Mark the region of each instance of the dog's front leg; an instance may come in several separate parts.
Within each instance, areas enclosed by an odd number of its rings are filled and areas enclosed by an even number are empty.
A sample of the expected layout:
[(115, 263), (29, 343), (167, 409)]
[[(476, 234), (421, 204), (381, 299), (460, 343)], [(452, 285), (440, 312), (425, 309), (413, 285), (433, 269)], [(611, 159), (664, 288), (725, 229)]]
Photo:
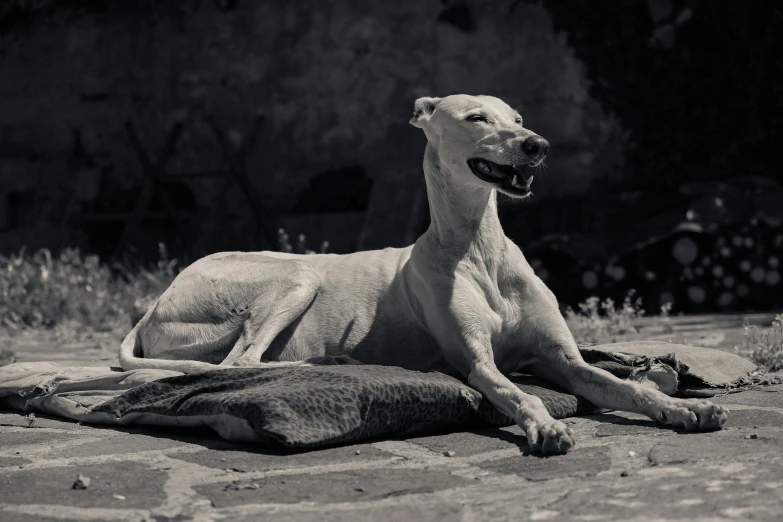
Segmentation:
[(478, 390), (500, 411), (514, 420), (525, 432), (531, 452), (545, 455), (566, 453), (575, 443), (574, 435), (564, 423), (552, 418), (540, 398), (523, 392), (499, 371), (492, 360), (485, 357), (473, 357), (468, 377), (469, 384)]
[(480, 392), (502, 413), (511, 418), (524, 430), (532, 453), (545, 454), (565, 454), (575, 443), (574, 435), (565, 424), (552, 418), (540, 398), (523, 392), (499, 371), (495, 363), (491, 340), (491, 336), (480, 318), (488, 314), (469, 309), (465, 305), (468, 299), (462, 299), (460, 307), (451, 307), (451, 315), (438, 315), (438, 319), (430, 323), (438, 326), (433, 333), (437, 336), (446, 361), (463, 375), (467, 376), (469, 384)]
[(728, 410), (707, 400), (693, 399), (682, 399), (670, 397), (657, 390), (644, 387), (640, 383), (622, 380), (603, 370), (583, 363), (566, 369), (565, 373), (574, 393), (586, 398), (593, 403), (601, 407), (639, 413), (645, 415), (658, 422), (691, 431), (718, 430), (727, 420)]
[(604, 408), (639, 413), (659, 422), (691, 431), (719, 429), (727, 420), (728, 410), (707, 400), (671, 398), (660, 391), (643, 386), (639, 383), (620, 379), (606, 371), (589, 365), (583, 360), (575, 343), (564, 340), (539, 347), (539, 363), (533, 369), (534, 373), (551, 380), (575, 394), (585, 398), (597, 406)]

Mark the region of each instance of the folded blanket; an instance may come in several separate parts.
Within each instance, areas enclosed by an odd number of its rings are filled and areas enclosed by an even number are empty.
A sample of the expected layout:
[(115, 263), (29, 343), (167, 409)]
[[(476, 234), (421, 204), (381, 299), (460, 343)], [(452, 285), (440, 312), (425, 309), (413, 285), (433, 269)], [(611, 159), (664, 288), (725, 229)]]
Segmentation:
[[(128, 425), (210, 426), (225, 439), (241, 441), (278, 442), (290, 447), (316, 447), (371, 438), (395, 436), (449, 426), (510, 425), (513, 421), (496, 410), (480, 393), (459, 380), (438, 372), (418, 372), (394, 367), (367, 365), (299, 366), (244, 369), (230, 368), (189, 375), (160, 370), (119, 371), (108, 367), (70, 367), (52, 363), (17, 363), (0, 368), (0, 404), (25, 412), (38, 411), (89, 423)], [(634, 379), (668, 393), (703, 396), (753, 383), (754, 364), (735, 355), (715, 350), (656, 342), (632, 342), (583, 348), (585, 360), (624, 378)], [(596, 410), (591, 404), (533, 376), (511, 375), (512, 381), (524, 392), (539, 396), (554, 418), (563, 418)]]

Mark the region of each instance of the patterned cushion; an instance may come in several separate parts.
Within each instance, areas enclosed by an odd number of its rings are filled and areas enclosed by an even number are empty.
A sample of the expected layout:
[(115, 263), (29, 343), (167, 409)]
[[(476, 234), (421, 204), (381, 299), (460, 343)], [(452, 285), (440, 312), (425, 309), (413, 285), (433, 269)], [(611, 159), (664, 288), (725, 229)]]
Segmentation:
[[(463, 426), (487, 423), (503, 426), (513, 424), (512, 420), (499, 412), (475, 390), (455, 378), (436, 372), (418, 372), (395, 367), (367, 365), (350, 365), (221, 370), (166, 378), (140, 385), (94, 408), (93, 413), (104, 412), (120, 418), (132, 414), (149, 414), (179, 418), (191, 416), (228, 416), (245, 420), (260, 440), (274, 440), (291, 447), (318, 447), (342, 442), (400, 435), (424, 423), (442, 425)], [(585, 401), (567, 393), (541, 386), (541, 382), (515, 375), (516, 384), (524, 391), (539, 396), (554, 417), (561, 418), (591, 411), (593, 407)]]
[[(455, 378), (436, 372), (425, 373), (394, 367), (353, 364), (345, 357), (324, 357), (317, 366), (295, 366), (246, 369), (232, 368), (191, 375), (161, 370), (117, 371), (111, 368), (49, 362), (15, 363), (0, 368), (0, 404), (25, 412), (38, 411), (83, 422), (118, 425), (139, 424), (170, 426), (209, 426), (226, 439), (240, 441), (274, 441), (293, 447), (315, 447), (366, 439), (395, 436), (449, 426), (455, 429), (474, 427), (481, 424), (510, 425), (513, 421), (496, 410), (480, 393)], [(661, 383), (656, 368), (665, 367), (675, 376), (673, 392), (681, 396), (706, 396), (735, 391), (751, 385), (770, 383), (763, 374), (754, 373), (755, 365), (732, 353), (660, 342), (638, 341), (582, 348), (585, 361), (622, 377)], [(523, 391), (540, 397), (554, 418), (563, 418), (596, 410), (590, 403), (529, 376), (511, 375), (511, 380)]]

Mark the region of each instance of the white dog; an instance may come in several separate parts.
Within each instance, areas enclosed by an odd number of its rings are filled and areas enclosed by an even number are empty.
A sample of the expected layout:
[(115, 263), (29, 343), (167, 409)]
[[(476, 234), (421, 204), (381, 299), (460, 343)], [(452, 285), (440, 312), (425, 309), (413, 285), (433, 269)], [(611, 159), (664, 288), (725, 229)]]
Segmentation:
[(153, 368), (195, 372), (225, 367), (292, 364), (323, 355), (346, 356), (361, 362), (461, 374), (503, 413), (514, 419), (526, 434), (532, 451), (545, 454), (564, 453), (574, 445), (574, 436), (566, 425), (552, 418), (538, 398), (522, 392), (503, 375), (520, 370), (544, 377), (601, 407), (642, 413), (657, 421), (692, 430), (717, 429), (725, 423), (728, 411), (707, 401), (676, 399), (585, 364), (558, 308), (555, 296), (535, 274), (518, 247), (505, 236), (497, 216), (496, 191), (518, 198), (529, 196), (533, 169), (545, 159), (550, 143), (523, 126), (521, 116), (501, 100), (486, 96), (455, 95), (442, 98), (421, 98), (415, 102), (411, 124), (423, 130), (427, 138), (424, 168), (431, 214), (430, 228), (410, 247), (341, 255), (297, 255), (273, 252), (213, 254), (196, 262), (183, 271), (124, 340), (119, 355), (123, 369)]

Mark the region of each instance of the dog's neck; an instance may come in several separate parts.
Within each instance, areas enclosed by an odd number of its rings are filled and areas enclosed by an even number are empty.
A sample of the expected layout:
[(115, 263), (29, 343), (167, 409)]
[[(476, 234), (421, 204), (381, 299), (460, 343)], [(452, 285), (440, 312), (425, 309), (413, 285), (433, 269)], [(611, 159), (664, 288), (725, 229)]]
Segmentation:
[(470, 187), (458, 186), (456, 179), (448, 170), (448, 166), (441, 164), (436, 148), (428, 141), (424, 158), (424, 169), (431, 220), (431, 224), (424, 236), (429, 240), (436, 242), (443, 252), (461, 257), (473, 251), (481, 257), (497, 255), (505, 249), (505, 237), (498, 217), (496, 191), (480, 187)]

